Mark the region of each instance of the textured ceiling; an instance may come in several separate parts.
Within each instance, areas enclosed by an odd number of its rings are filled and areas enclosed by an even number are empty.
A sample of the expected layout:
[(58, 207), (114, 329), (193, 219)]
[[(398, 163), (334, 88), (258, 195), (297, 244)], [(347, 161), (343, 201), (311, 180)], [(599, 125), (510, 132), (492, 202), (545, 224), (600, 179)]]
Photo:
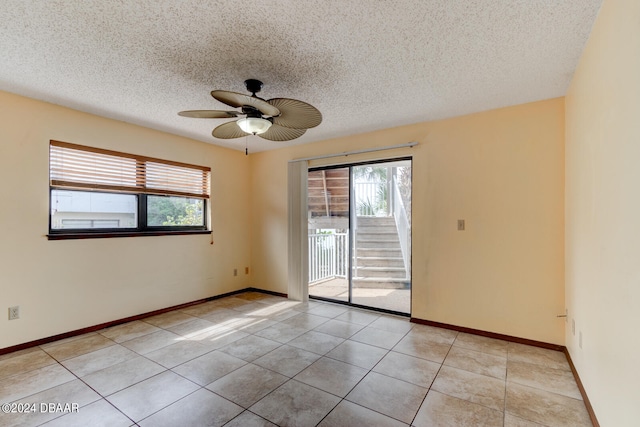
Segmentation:
[(603, 0), (257, 0), (251, 1), (143, 0), (4, 0), (0, 12), (0, 90), (6, 91), (228, 147), (244, 150), (245, 139), (221, 140), (211, 137), (211, 130), (223, 120), (178, 117), (177, 111), (193, 109), (230, 109), (209, 96), (213, 88), (245, 93), (243, 80), (256, 77), (264, 82), (262, 98), (291, 97), (315, 105), (323, 114), (324, 122), (298, 139), (285, 143), (268, 141), (253, 136), (247, 137), (250, 150), (254, 152), (390, 127), (450, 117), (564, 95)]

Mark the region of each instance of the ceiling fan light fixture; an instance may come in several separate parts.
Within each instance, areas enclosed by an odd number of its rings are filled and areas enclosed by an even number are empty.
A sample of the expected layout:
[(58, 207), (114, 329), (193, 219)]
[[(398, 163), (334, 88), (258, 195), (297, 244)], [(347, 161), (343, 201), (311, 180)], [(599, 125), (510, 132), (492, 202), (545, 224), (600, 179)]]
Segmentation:
[(249, 117), (238, 120), (236, 123), (244, 132), (256, 135), (264, 133), (271, 127), (272, 123), (268, 120), (262, 118), (252, 117)]

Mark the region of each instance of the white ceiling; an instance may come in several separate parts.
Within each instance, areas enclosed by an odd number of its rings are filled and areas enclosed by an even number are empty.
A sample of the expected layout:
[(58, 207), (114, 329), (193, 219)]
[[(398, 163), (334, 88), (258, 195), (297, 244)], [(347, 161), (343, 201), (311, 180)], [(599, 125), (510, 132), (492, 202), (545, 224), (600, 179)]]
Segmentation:
[(231, 109), (210, 97), (213, 88), (246, 93), (243, 80), (254, 77), (264, 82), (262, 98), (288, 97), (314, 104), (323, 113), (323, 123), (296, 140), (284, 143), (248, 136), (249, 149), (253, 152), (419, 122), (434, 120), (564, 95), (603, 0), (255, 0), (251, 1), (191, 0), (4, 0), (0, 12), (0, 89), (53, 103), (243, 151), (246, 139), (221, 140), (211, 137), (211, 130), (223, 120), (178, 117), (177, 111), (192, 109)]

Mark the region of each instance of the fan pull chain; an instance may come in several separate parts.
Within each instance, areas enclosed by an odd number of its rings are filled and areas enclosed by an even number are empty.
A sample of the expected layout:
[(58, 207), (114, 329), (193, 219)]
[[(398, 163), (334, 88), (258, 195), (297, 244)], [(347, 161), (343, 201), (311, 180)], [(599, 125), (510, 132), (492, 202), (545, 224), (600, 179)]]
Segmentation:
[(245, 136), (245, 155), (248, 156), (248, 136)]

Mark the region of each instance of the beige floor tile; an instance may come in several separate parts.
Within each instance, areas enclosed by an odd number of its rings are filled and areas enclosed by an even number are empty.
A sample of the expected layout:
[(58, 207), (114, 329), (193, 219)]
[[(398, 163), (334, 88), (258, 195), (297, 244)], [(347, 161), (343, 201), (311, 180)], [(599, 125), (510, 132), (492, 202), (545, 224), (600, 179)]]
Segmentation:
[(260, 416), (280, 426), (313, 426), (320, 422), (339, 402), (340, 398), (294, 380), (290, 380), (252, 406), (250, 410)]
[(280, 322), (297, 315), (301, 312), (293, 308), (276, 307), (272, 309), (267, 309), (261, 310), (260, 314), (266, 316), (271, 320)]
[(48, 389), (34, 395), (29, 396), (22, 399), (23, 402), (54, 403), (59, 403), (63, 404), (70, 403), (77, 403), (81, 408), (100, 399), (102, 397), (81, 380), (77, 379)]
[(454, 341), (453, 345), (456, 346), (503, 357), (507, 357), (508, 342), (506, 341), (481, 336), (464, 333), (459, 333)]
[(320, 355), (287, 345), (284, 345), (257, 359), (253, 363), (289, 377), (293, 377), (321, 357)]
[(373, 371), (401, 380), (426, 388), (430, 387), (438, 372), (441, 367), (440, 364), (423, 359), (391, 351), (376, 365)]
[(418, 335), (409, 334), (393, 347), (393, 351), (394, 351), (429, 360), (440, 364), (442, 364), (452, 345), (434, 341), (429, 341)]
[(186, 426), (211, 427), (221, 426), (241, 413), (244, 410), (239, 406), (205, 389), (200, 389), (141, 421), (139, 425), (143, 427), (163, 427)]
[(253, 334), (259, 331), (274, 325), (278, 323), (274, 320), (269, 319), (261, 317), (247, 317), (246, 322), (241, 325), (237, 326), (236, 329), (246, 333)]
[(112, 395), (107, 398), (113, 405), (133, 420), (137, 422), (143, 419), (165, 407), (192, 393), (199, 388), (196, 384), (170, 371), (166, 371), (118, 392)]
[(367, 326), (374, 328), (396, 333), (405, 334), (411, 330), (414, 325), (410, 323), (408, 319), (402, 318), (398, 318), (386, 316), (382, 316)]
[(351, 309), (344, 313), (336, 317), (335, 320), (344, 321), (363, 326), (367, 326), (380, 317), (380, 315), (369, 312)]
[(89, 334), (81, 338), (50, 346), (42, 347), (49, 355), (59, 361), (72, 358), (110, 346), (115, 345), (115, 342), (99, 334)]
[(173, 371), (202, 386), (207, 385), (216, 380), (239, 368), (248, 362), (218, 351), (213, 351), (190, 361), (175, 367)]
[(294, 316), (282, 321), (283, 324), (298, 328), (304, 329), (308, 331), (317, 327), (329, 321), (329, 318), (306, 313), (300, 313)]
[(545, 391), (513, 383), (507, 383), (506, 404), (506, 413), (513, 415), (522, 419), (538, 423), (543, 425), (564, 426), (592, 426), (590, 419), (583, 401)]
[(146, 357), (154, 361), (167, 368), (172, 368), (202, 355), (211, 351), (210, 349), (196, 342), (190, 341), (181, 341), (146, 354), (145, 357)]
[(37, 369), (7, 377), (0, 381), (0, 403), (12, 402), (37, 393), (50, 388), (75, 380), (77, 378), (61, 365), (57, 364), (50, 365)]
[(117, 343), (120, 343), (152, 333), (160, 330), (159, 328), (148, 323), (140, 321), (134, 321), (115, 326), (99, 331), (100, 334), (112, 340)]
[(360, 330), (364, 328), (364, 326), (348, 322), (332, 319), (319, 326), (314, 329), (315, 331), (324, 333), (335, 336), (340, 338), (347, 339), (356, 333)]
[(283, 344), (254, 335), (250, 335), (246, 337), (238, 340), (221, 348), (220, 351), (243, 360), (250, 362), (274, 350)]
[(0, 360), (0, 380), (7, 377), (18, 374), (23, 373), (46, 366), (57, 363), (55, 359), (36, 346), (32, 351), (22, 353), (13, 357)]
[(347, 426), (352, 427), (403, 427), (408, 425), (399, 421), (345, 400), (343, 400), (338, 405), (318, 426), (321, 427)]
[(419, 427), (503, 427), (503, 413), (499, 411), (468, 401), (445, 395), (432, 390), (428, 394), (413, 422), (412, 426)]
[(511, 361), (517, 361), (536, 364), (556, 369), (562, 369), (567, 371), (571, 370), (565, 355), (562, 352), (531, 346), (515, 343), (509, 343), (508, 348), (508, 359)]
[(479, 374), (489, 376), (503, 380), (506, 380), (507, 366), (507, 359), (504, 357), (476, 351), (460, 347), (453, 346), (449, 352), (443, 364)]
[(206, 314), (199, 316), (201, 318), (211, 322), (218, 325), (222, 325), (230, 327), (233, 327), (235, 323), (244, 318), (244, 314), (238, 311), (232, 309), (226, 308), (216, 308), (216, 309)]
[(504, 420), (504, 427), (544, 427), (540, 424), (536, 423), (514, 416), (506, 412)]
[(31, 405), (36, 404), (36, 411), (25, 413), (8, 413), (0, 412), (0, 425), (4, 427), (31, 426), (37, 426), (61, 416), (61, 413), (44, 411), (40, 411), (40, 404), (45, 403), (65, 404), (70, 403), (77, 403), (80, 408), (98, 400), (101, 398), (98, 394), (80, 380), (74, 380), (26, 397), (18, 402), (24, 405)]
[(257, 415), (249, 411), (245, 411), (225, 425), (225, 427), (277, 427), (276, 425)]
[(372, 369), (388, 352), (388, 350), (355, 341), (347, 340), (326, 354), (325, 356), (367, 369)]
[(351, 340), (387, 349), (393, 348), (404, 336), (404, 334), (392, 332), (370, 327), (366, 327), (353, 335), (350, 339)]
[(150, 324), (160, 328), (166, 329), (191, 320), (194, 320), (194, 317), (177, 310), (150, 317), (143, 319), (143, 321)]
[(131, 359), (138, 356), (136, 353), (120, 345), (114, 345), (69, 359), (65, 360), (61, 362), (66, 368), (79, 377), (81, 377), (108, 367)]
[(294, 302), (296, 301), (290, 300), (286, 297), (282, 296), (268, 294), (260, 292), (258, 292), (261, 296), (258, 300), (258, 301), (263, 303), (266, 305), (274, 305), (284, 303)]
[(236, 330), (230, 330), (225, 332), (215, 331), (210, 331), (203, 334), (194, 336), (188, 339), (194, 342), (197, 342), (211, 350), (219, 349), (229, 344), (249, 336), (248, 333)]
[(249, 407), (261, 399), (289, 379), (285, 376), (253, 364), (247, 364), (209, 384), (207, 388), (225, 398), (245, 408)]
[(139, 354), (145, 354), (167, 346), (182, 340), (181, 336), (166, 330), (160, 330), (147, 335), (146, 335), (121, 343), (121, 345)]
[(344, 339), (319, 332), (310, 331), (288, 342), (288, 345), (296, 347), (318, 354), (323, 355), (330, 351), (342, 343)]
[[(270, 295), (260, 292), (252, 291), (248, 291), (235, 295), (236, 298), (238, 298), (249, 301), (259, 301), (267, 299), (272, 295)], [(277, 297), (275, 298), (279, 298), (281, 297)]]
[[(62, 344), (66, 344), (70, 342), (87, 338), (93, 336), (100, 335), (96, 332), (91, 332), (79, 335), (75, 335), (70, 337), (58, 340), (43, 344), (38, 347), (45, 350), (48, 348), (60, 345)], [(29, 350), (24, 350), (27, 351)]]
[(322, 306), (329, 305), (328, 304), (321, 302), (309, 300), (310, 301), (304, 302), (300, 302), (296, 301), (295, 303), (291, 305), (291, 308), (299, 312), (308, 312), (315, 308), (317, 308)]
[(221, 307), (229, 309), (232, 309), (240, 307), (249, 303), (251, 303), (241, 298), (234, 296), (218, 299), (210, 302), (217, 307)]
[(70, 413), (56, 419), (44, 425), (47, 427), (84, 427), (88, 426), (95, 427), (127, 427), (133, 425), (132, 421), (105, 400), (100, 400), (80, 409), (78, 412)]
[(334, 318), (338, 316), (343, 314), (348, 311), (348, 308), (346, 307), (325, 303), (320, 303), (315, 306), (311, 308), (308, 312), (312, 314), (330, 318)]
[(83, 377), (82, 380), (103, 396), (107, 396), (139, 382), (145, 380), (166, 370), (164, 367), (143, 357), (139, 356), (135, 358), (106, 368)]
[(16, 351), (0, 355), (0, 362), (13, 358), (20, 356), (23, 356), (30, 353), (42, 351), (42, 349), (39, 345), (35, 347), (31, 347)]
[(237, 306), (232, 308), (235, 311), (247, 314), (248, 315), (252, 315), (253, 313), (258, 312), (264, 308), (264, 304), (263, 304), (259, 302), (250, 302), (246, 301), (245, 300), (246, 304)]
[(294, 379), (301, 382), (338, 396), (343, 397), (347, 395), (355, 386), (368, 372), (368, 370), (329, 358), (323, 357), (318, 360), (295, 376)]
[(536, 364), (514, 361), (509, 361), (507, 365), (508, 381), (544, 390), (576, 399), (582, 400), (582, 396), (577, 386), (572, 372), (561, 369), (556, 369)]
[(182, 309), (180, 311), (190, 316), (199, 317), (213, 312), (221, 307), (220, 302), (222, 300), (215, 300), (195, 305)]
[(274, 325), (261, 330), (255, 333), (255, 335), (282, 343), (286, 343), (303, 334), (308, 331), (303, 328), (294, 327), (282, 323), (278, 323)]
[(417, 412), (427, 392), (426, 388), (421, 387), (383, 375), (371, 371), (347, 396), (346, 400), (370, 409), (409, 424), (413, 419)]
[(427, 325), (415, 324), (413, 328), (409, 333), (410, 336), (418, 336), (426, 340), (434, 342), (438, 342), (446, 344), (453, 344), (458, 334), (457, 331), (434, 327)]
[(178, 335), (188, 338), (197, 335), (212, 331), (227, 331), (232, 328), (222, 327), (214, 323), (204, 319), (199, 318), (195, 318), (190, 320), (168, 328), (166, 329)]
[(455, 397), (495, 409), (502, 412), (504, 408), (505, 392), (505, 381), (447, 366), (443, 366), (430, 389)]
[(256, 319), (264, 320), (266, 318), (262, 317), (251, 316), (238, 312), (233, 312), (236, 314), (234, 317), (223, 320), (219, 318), (217, 319), (214, 317), (203, 317), (203, 319), (211, 321), (217, 325), (226, 328), (238, 331), (242, 330), (246, 327), (256, 323)]

